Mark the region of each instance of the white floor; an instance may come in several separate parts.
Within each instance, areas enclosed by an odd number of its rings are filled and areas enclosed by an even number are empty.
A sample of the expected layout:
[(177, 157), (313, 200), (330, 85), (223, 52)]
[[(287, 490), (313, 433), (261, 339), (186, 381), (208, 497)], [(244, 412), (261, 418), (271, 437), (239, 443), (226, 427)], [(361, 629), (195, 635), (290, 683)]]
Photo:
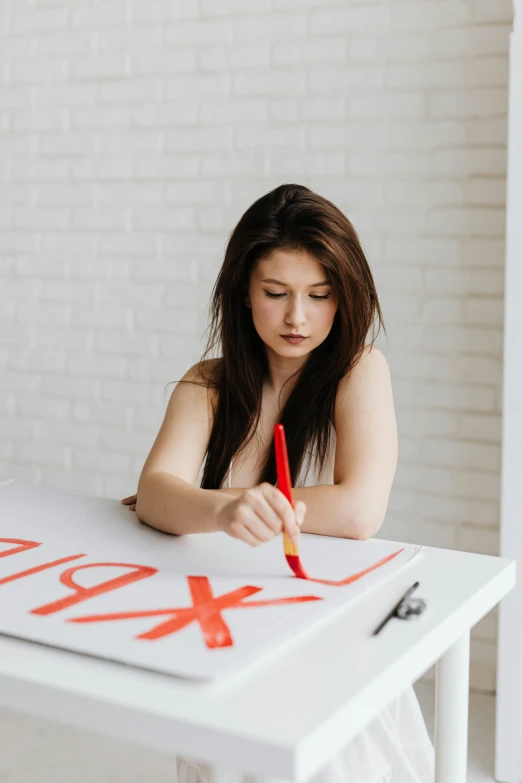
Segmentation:
[[(141, 783), (145, 780), (155, 783), (175, 783), (175, 769), (172, 757), (129, 744), (100, 737), (95, 734), (64, 727), (9, 710), (0, 710), (0, 783), (112, 783), (116, 780), (128, 783)], [(494, 696), (472, 693), (470, 697), (470, 734), (468, 783), (489, 783), (493, 781), (494, 735)], [(433, 686), (428, 683), (418, 683), (416, 689), (430, 733), (432, 735), (434, 695)]]

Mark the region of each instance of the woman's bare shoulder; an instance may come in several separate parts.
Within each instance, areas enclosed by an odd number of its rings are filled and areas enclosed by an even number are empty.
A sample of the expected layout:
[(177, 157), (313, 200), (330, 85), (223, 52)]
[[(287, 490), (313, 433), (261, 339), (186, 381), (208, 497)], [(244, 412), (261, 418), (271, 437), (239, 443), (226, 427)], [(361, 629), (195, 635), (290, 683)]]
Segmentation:
[(354, 404), (361, 404), (365, 401), (368, 401), (375, 396), (379, 397), (391, 395), (391, 375), (388, 363), (383, 353), (377, 348), (370, 344), (365, 346), (357, 363), (343, 376), (338, 385), (336, 396), (336, 413), (344, 408), (347, 403)]
[(372, 344), (366, 344), (357, 362), (346, 374), (342, 379), (345, 385), (362, 376), (375, 375), (379, 378), (389, 377), (390, 372), (388, 363), (382, 351)]
[(189, 368), (181, 380), (185, 382), (192, 383), (196, 389), (198, 388), (204, 393), (206, 392), (207, 399), (211, 402), (212, 407), (215, 413), (218, 397), (218, 392), (216, 384), (219, 369), (222, 358), (202, 360), (198, 362)]
[(182, 380), (204, 383), (215, 382), (217, 377), (217, 371), (222, 361), (221, 357), (216, 359), (209, 359), (200, 361), (190, 367), (184, 375)]
[(377, 372), (385, 375), (389, 375), (389, 366), (386, 358), (382, 351), (374, 345), (370, 344), (366, 344), (357, 366), (361, 363), (361, 368), (363, 368), (367, 371)]

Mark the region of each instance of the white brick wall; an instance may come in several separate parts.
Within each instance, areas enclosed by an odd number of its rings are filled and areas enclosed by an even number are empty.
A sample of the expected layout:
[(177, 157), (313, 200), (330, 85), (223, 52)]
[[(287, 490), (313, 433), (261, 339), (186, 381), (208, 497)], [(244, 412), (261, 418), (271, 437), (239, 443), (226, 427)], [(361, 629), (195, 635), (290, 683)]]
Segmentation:
[[(206, 304), (229, 233), (247, 205), (284, 180), (304, 183), (330, 198), (348, 214), (359, 231), (378, 281), (389, 338), (381, 342), (392, 368), (401, 439), (401, 457), (384, 536), (495, 554), (498, 548), (500, 404), (503, 303), (503, 258), (508, 36), (512, 17), (511, 0), (363, 0), (0, 0), (0, 362), (3, 393), (0, 397), (0, 474), (110, 497), (131, 493), (166, 404), (165, 383), (180, 376), (200, 355)], [(494, 688), (495, 617), (487, 617), (476, 629), (473, 647), (473, 682), (477, 687)]]

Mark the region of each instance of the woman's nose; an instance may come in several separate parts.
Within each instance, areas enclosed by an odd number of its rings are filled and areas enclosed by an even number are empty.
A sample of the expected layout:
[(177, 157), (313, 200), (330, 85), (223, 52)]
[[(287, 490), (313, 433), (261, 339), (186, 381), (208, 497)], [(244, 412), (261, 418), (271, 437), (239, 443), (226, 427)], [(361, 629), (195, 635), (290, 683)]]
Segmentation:
[(296, 326), (306, 323), (307, 319), (305, 311), (303, 305), (299, 300), (300, 299), (295, 299), (291, 304), (285, 320), (293, 325)]

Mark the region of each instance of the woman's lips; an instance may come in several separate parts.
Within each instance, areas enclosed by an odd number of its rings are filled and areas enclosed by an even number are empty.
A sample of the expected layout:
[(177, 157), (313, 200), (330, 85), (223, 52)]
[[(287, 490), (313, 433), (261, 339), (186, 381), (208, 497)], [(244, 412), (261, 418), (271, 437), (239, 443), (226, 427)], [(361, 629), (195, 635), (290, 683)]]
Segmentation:
[(283, 339), (285, 339), (288, 343), (293, 344), (299, 344), (305, 340), (309, 338), (305, 337), (294, 337), (281, 335)]

